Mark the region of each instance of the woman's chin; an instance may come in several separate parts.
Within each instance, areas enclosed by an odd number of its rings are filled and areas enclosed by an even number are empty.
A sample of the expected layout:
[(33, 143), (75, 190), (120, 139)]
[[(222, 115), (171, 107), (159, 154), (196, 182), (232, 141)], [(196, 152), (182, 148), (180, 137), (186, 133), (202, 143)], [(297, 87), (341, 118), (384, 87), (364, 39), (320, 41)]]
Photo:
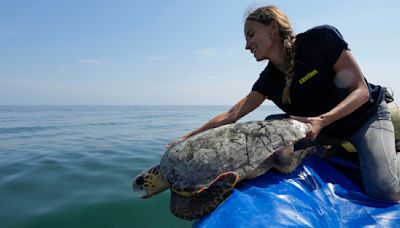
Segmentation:
[(262, 61), (266, 59), (265, 57), (258, 56), (254, 56), (257, 62), (258, 60), (258, 62), (261, 61)]

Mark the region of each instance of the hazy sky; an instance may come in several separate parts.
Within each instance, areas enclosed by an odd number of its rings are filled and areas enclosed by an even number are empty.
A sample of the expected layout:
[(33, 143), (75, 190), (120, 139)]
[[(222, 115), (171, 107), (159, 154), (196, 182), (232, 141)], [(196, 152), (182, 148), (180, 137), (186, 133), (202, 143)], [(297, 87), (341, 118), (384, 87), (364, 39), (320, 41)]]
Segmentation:
[(350, 1), (346, 0), (324, 1), (319, 0), (305, 1), (283, 0), (279, 1), (215, 0), (189, 1), (150, 0), (146, 1), (108, 0), (34, 0), (0, 0), (0, 104), (33, 105), (39, 104), (60, 105), (163, 105), (176, 104), (213, 105), (218, 104), (231, 105), (247, 94), (267, 62), (256, 62), (251, 54), (244, 49), (243, 16), (249, 7), (270, 4), (276, 5), (286, 11), (297, 34), (317, 25), (330, 24), (338, 28), (347, 42), (368, 80), (373, 83), (389, 86), (395, 90), (396, 99), (400, 99), (399, 45), (400, 27), (399, 1)]

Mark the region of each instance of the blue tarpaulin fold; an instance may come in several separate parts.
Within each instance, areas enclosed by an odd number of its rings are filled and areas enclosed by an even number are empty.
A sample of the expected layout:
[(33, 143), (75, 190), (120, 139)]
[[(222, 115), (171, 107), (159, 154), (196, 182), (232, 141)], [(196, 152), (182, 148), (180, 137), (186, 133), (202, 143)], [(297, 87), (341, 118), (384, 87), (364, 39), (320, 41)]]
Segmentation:
[[(195, 223), (195, 227), (270, 227), (279, 226), (324, 227), (356, 227), (372, 225), (387, 227), (400, 227), (400, 206), (399, 202), (379, 200), (367, 196), (363, 191), (360, 185), (360, 180), (354, 175), (358, 171), (353, 167), (344, 165), (338, 166), (327, 160), (316, 156), (311, 156), (291, 174), (286, 175), (271, 171), (255, 179), (241, 182), (229, 198), (224, 201), (215, 211), (199, 220)], [(337, 167), (345, 167), (344, 170)]]

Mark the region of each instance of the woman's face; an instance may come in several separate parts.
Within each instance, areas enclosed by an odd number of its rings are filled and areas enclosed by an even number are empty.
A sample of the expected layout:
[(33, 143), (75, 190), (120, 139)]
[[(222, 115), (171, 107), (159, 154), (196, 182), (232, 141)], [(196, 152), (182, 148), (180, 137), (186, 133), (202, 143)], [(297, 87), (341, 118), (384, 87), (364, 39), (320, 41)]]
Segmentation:
[(256, 21), (250, 20), (246, 20), (244, 30), (246, 41), (246, 49), (251, 51), (258, 62), (269, 58), (270, 54), (270, 50), (272, 49), (271, 28), (271, 25), (266, 25), (262, 23)]

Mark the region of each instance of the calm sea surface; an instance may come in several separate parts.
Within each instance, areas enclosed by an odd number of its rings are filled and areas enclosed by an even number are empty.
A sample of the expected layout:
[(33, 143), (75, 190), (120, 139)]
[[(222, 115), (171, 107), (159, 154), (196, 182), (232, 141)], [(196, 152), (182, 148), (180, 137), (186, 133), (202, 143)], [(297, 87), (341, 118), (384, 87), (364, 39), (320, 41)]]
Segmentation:
[[(169, 211), (169, 190), (148, 200), (141, 200), (131, 189), (131, 179), (144, 169), (158, 163), (168, 142), (199, 126), (215, 115), (229, 109), (227, 106), (0, 106), (0, 227), (146, 227), (191, 227), (192, 223), (174, 217)], [(278, 112), (275, 107), (263, 106), (239, 121), (262, 120), (266, 115)]]

